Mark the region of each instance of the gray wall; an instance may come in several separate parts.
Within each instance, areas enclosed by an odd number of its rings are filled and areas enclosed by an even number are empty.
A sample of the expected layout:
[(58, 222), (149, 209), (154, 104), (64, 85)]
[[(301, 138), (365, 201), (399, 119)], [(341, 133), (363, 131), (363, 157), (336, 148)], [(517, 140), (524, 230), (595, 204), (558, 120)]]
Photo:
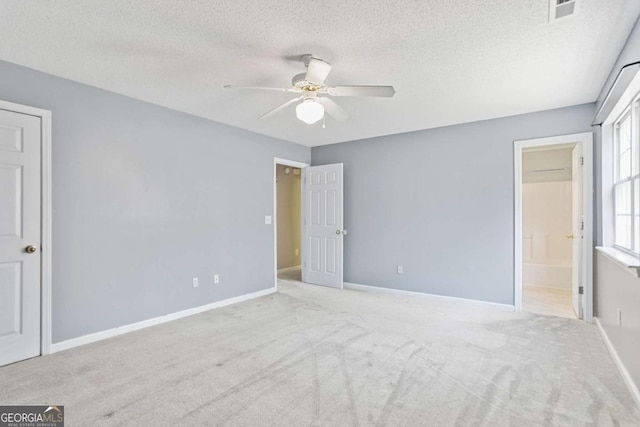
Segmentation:
[[(311, 153), (308, 148), (241, 130), (0, 61), (0, 99), (50, 110), (53, 114), (53, 341), (56, 342), (272, 287), (274, 274), (273, 228), (264, 224), (264, 216), (273, 213), (273, 156), (307, 162)], [(221, 274), (221, 283), (213, 286), (213, 273)], [(192, 288), (192, 277), (200, 277), (200, 288)]]
[(613, 68), (602, 89), (597, 102), (598, 106), (603, 102), (606, 95), (622, 67), (627, 64), (634, 62), (640, 61), (640, 18), (639, 18), (629, 36), (624, 47), (620, 53)]
[[(345, 227), (350, 232), (345, 239), (345, 281), (355, 283), (502, 303), (513, 304), (514, 225), (513, 144), (515, 140), (591, 131), (590, 122), (594, 114), (594, 104), (587, 105), (409, 133), (312, 148), (312, 165), (344, 162), (345, 198)], [(404, 265), (404, 275), (396, 275), (396, 265)]]
[[(596, 257), (596, 313), (597, 317), (615, 349), (637, 386), (640, 386), (640, 322), (640, 279), (631, 275), (627, 270), (599, 253)], [(601, 103), (622, 66), (640, 60), (640, 21), (635, 26), (599, 98)], [(596, 146), (598, 157), (596, 169), (601, 172), (602, 140), (599, 126), (596, 133)], [(598, 212), (602, 212), (602, 197), (601, 173), (598, 173), (597, 186), (597, 194)], [(598, 244), (603, 244), (602, 227), (602, 217), (598, 216)], [(622, 326), (617, 326), (617, 308), (622, 310)]]
[[(598, 252), (596, 256), (597, 270), (596, 278), (599, 289), (597, 300), (598, 319), (623, 363), (636, 384), (640, 386), (640, 280), (635, 274), (635, 271), (623, 267)], [(622, 311), (622, 322), (620, 327), (617, 323), (617, 309)]]

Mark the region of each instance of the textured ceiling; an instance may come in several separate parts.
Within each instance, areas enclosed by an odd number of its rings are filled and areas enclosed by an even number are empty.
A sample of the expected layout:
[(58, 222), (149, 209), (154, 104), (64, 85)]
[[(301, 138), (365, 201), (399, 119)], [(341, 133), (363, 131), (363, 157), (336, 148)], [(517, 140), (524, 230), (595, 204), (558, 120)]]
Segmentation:
[[(577, 15), (548, 24), (548, 0), (458, 0), (453, 2), (438, 0), (351, 1), (247, 0), (3, 0), (0, 4), (0, 59), (253, 131), (302, 144), (313, 146), (549, 109), (594, 101), (640, 12), (639, 0), (579, 0)], [(302, 64), (292, 59), (310, 52), (334, 65), (328, 84), (353, 84), (394, 85), (397, 92), (394, 98), (334, 98), (353, 118), (342, 124), (327, 118), (326, 128), (297, 121), (293, 107), (264, 121), (257, 117), (294, 95), (274, 92), (244, 92), (222, 89), (225, 84), (289, 87), (292, 75), (305, 71)]]

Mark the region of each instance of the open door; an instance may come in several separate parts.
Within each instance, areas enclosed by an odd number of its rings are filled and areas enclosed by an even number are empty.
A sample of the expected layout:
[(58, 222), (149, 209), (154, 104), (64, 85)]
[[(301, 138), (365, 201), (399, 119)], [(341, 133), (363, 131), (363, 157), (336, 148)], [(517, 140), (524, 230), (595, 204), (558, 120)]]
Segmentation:
[(41, 118), (0, 109), (0, 193), (0, 366), (40, 355), (41, 335), (41, 163)]
[(583, 200), (582, 182), (583, 184), (583, 168), (582, 145), (577, 143), (572, 152), (572, 236), (572, 276), (572, 304), (577, 317), (583, 319), (583, 291), (584, 287), (582, 273), (583, 255), (584, 223)]
[(302, 278), (303, 282), (343, 289), (343, 236), (347, 233), (343, 228), (343, 163), (327, 165), (308, 167), (304, 169), (303, 189), (303, 255)]

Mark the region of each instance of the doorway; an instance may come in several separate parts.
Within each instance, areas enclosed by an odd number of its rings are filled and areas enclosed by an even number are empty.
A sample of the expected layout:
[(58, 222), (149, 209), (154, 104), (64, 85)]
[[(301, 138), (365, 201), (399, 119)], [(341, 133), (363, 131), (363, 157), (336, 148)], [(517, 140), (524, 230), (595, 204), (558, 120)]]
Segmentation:
[(51, 203), (50, 170), (51, 112), (8, 102), (0, 101), (0, 366), (37, 356), (50, 353), (51, 339), (50, 305), (51, 251)]
[(303, 172), (309, 165), (305, 163), (279, 158), (274, 158), (274, 253), (275, 287), (277, 288), (278, 280), (284, 280), (301, 281), (301, 270), (303, 257), (302, 238), (302, 198)]
[[(523, 235), (522, 260), (523, 311), (574, 319), (581, 317), (579, 299), (577, 307), (573, 308), (573, 241), (575, 237), (573, 227), (573, 218), (582, 214), (579, 206), (574, 206), (573, 197), (577, 195), (572, 187), (579, 187), (580, 182), (573, 183), (574, 176), (578, 181), (578, 159), (576, 144), (524, 148), (522, 155), (522, 231)], [(575, 258), (580, 262), (578, 253)]]
[(283, 280), (301, 281), (302, 277), (301, 268), (302, 264), (301, 249), (302, 245), (301, 206), (302, 184), (302, 168), (285, 164), (276, 164), (276, 262), (277, 278)]
[(582, 319), (591, 323), (593, 314), (591, 277), (593, 229), (592, 214), (593, 203), (592, 186), (592, 134), (588, 133), (515, 142), (514, 158), (515, 184), (515, 238), (514, 293), (516, 310), (575, 319)]
[(343, 163), (313, 166), (303, 163), (278, 158), (274, 158), (274, 283), (277, 290), (279, 277), (283, 280), (296, 280), (306, 283), (343, 289), (343, 256), (344, 238), (348, 231), (344, 229), (343, 194)]

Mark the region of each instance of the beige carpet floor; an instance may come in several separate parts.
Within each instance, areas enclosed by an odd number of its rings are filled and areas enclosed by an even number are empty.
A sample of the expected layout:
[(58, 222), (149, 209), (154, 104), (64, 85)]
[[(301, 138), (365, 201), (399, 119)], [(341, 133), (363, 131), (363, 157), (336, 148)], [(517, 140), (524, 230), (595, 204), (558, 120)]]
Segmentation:
[(523, 311), (539, 314), (576, 319), (577, 317), (572, 305), (572, 290), (550, 288), (538, 286), (529, 286), (525, 285), (523, 288)]
[(278, 273), (278, 279), (284, 280), (287, 281), (298, 281), (298, 282), (302, 280), (301, 275), (301, 269), (299, 268), (294, 268), (294, 269)]
[(575, 320), (524, 313), (511, 313), (460, 302), (331, 289), (281, 280), (279, 293), (43, 357), (0, 368), (0, 404), (64, 404), (68, 426), (174, 426), (519, 426), (640, 426), (640, 414), (594, 327)]

